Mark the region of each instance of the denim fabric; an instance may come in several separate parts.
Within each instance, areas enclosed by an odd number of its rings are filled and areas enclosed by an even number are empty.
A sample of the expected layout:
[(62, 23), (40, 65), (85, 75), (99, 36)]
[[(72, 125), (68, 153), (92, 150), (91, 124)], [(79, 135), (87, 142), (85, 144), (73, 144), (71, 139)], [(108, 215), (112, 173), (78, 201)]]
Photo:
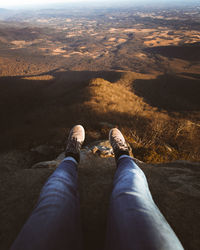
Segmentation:
[(36, 206), (11, 248), (13, 250), (80, 250), (81, 248), (80, 218), (79, 199), (77, 189), (77, 164), (70, 160), (65, 159), (48, 179), (41, 191), (38, 202)]
[[(178, 250), (183, 249), (179, 241), (171, 228), (153, 201), (145, 176), (141, 169), (135, 164), (132, 158), (127, 156), (118, 159), (118, 167), (115, 175), (113, 191), (111, 196), (110, 209), (108, 219), (108, 226), (106, 242), (106, 250)], [(79, 199), (77, 189), (77, 164), (72, 160), (66, 158), (49, 178), (45, 184), (40, 194), (38, 202), (36, 206), (11, 248), (11, 250), (80, 250), (82, 246), (80, 223)]]
[(146, 178), (143, 172), (135, 163), (131, 157), (125, 157), (118, 160), (117, 169), (114, 179), (114, 185), (111, 197), (108, 219), (108, 224), (106, 242), (106, 250), (179, 250), (183, 248), (177, 237), (155, 204), (150, 193)]

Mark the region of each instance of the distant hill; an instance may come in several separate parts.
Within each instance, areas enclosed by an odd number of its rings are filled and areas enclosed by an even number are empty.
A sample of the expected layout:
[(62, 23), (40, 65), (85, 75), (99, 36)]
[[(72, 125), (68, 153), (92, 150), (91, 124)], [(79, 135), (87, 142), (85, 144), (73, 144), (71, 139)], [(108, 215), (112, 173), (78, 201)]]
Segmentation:
[(0, 20), (4, 20), (10, 16), (11, 14), (12, 16), (13, 10), (6, 9), (4, 8), (0, 8)]
[(162, 55), (169, 58), (178, 58), (184, 60), (195, 61), (199, 61), (200, 59), (200, 55), (199, 51), (200, 47), (200, 43), (198, 42), (194, 43), (193, 43), (176, 46), (172, 45), (173, 46), (158, 46), (150, 48), (146, 48), (145, 51), (148, 52)]
[(9, 13), (13, 11), (8, 9), (2, 8), (0, 8), (0, 12), (1, 14), (4, 13)]

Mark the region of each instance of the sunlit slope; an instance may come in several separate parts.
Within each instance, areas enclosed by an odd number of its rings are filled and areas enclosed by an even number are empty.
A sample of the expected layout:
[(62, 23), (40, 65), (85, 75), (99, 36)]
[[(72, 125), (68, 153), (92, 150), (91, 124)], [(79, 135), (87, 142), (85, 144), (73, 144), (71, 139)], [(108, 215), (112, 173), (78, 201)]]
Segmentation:
[[(99, 121), (106, 121), (115, 126), (119, 126), (125, 134), (135, 150), (136, 156), (146, 161), (159, 161), (183, 158), (198, 158), (198, 145), (200, 141), (199, 134), (200, 127), (197, 121), (190, 118), (195, 118), (199, 110), (198, 102), (189, 102), (191, 98), (195, 99), (196, 93), (198, 89), (198, 81), (195, 86), (191, 79), (187, 82), (188, 93), (189, 99), (184, 98), (183, 92), (186, 90), (186, 79), (182, 78), (183, 87), (177, 90), (177, 93), (170, 94), (170, 83), (169, 90), (160, 90), (157, 81), (160, 81), (160, 84), (167, 79), (174, 80), (175, 85), (177, 78), (172, 76), (160, 76), (156, 74), (148, 75), (139, 74), (131, 72), (122, 74), (121, 79), (113, 83), (99, 78), (92, 80), (87, 88), (89, 97), (87, 102), (84, 103), (91, 112), (91, 118), (94, 114)], [(135, 85), (141, 82), (145, 95), (138, 96)], [(168, 94), (166, 102), (166, 109), (161, 105), (164, 98), (166, 99), (166, 93)], [(185, 110), (188, 111), (188, 106), (191, 110), (187, 118), (187, 112), (184, 112), (184, 108), (183, 104), (185, 104)], [(192, 94), (189, 83), (194, 86)], [(173, 105), (176, 112), (172, 112), (170, 109)], [(153, 96), (155, 99), (154, 105), (151, 105)], [(157, 92), (158, 96), (152, 94)], [(152, 98), (145, 98), (149, 95)], [(155, 82), (154, 86), (151, 82)], [(177, 109), (180, 105), (181, 109)], [(168, 109), (167, 104), (170, 104)]]
[(143, 74), (133, 72), (113, 71), (67, 71), (63, 69), (58, 69), (45, 74), (13, 77), (2, 77), (0, 82), (1, 118), (1, 125), (2, 137), (1, 146), (2, 150), (19, 147), (29, 147), (42, 144), (55, 144), (62, 145), (68, 130), (75, 124), (80, 123), (85, 126), (87, 133), (87, 142), (107, 138), (110, 127), (116, 126), (121, 129), (133, 147), (135, 156), (142, 160), (150, 162), (157, 162), (175, 159), (190, 159), (195, 160), (199, 159), (198, 151), (200, 127), (198, 123), (200, 107), (196, 98), (199, 86), (195, 75), (187, 77), (183, 75), (179, 77), (179, 89), (173, 88), (177, 83), (177, 77), (166, 75), (159, 75), (159, 73)]

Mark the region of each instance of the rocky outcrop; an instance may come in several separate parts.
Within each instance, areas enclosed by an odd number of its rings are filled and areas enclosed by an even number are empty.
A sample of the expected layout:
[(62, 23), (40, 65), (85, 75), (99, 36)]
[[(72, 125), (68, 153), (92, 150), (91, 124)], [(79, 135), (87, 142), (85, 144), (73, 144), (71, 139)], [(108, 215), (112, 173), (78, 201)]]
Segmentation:
[[(200, 249), (200, 240), (199, 236), (200, 220), (199, 208), (200, 206), (200, 163), (195, 163), (184, 161), (178, 161), (169, 163), (157, 164), (147, 164), (140, 161), (136, 160), (138, 164), (146, 174), (153, 197), (158, 206), (177, 234), (186, 249), (192, 250), (196, 250)], [(10, 152), (0, 155), (1, 166), (0, 185), (1, 198), (2, 204), (0, 208), (0, 214), (2, 215), (0, 228), (2, 233), (2, 238), (0, 248), (7, 249), (16, 236), (24, 222), (29, 215), (34, 206), (40, 191), (45, 181), (61, 161), (64, 157), (64, 153), (59, 154), (53, 161), (40, 161), (34, 164), (33, 155), (37, 154), (38, 159), (43, 159), (44, 156), (38, 157), (38, 154), (44, 155), (49, 149), (42, 147), (38, 147), (39, 151), (23, 152), (16, 151)], [(81, 152), (81, 161), (79, 167), (79, 185), (80, 195), (81, 213), (86, 249), (102, 249), (106, 225), (106, 216), (109, 202), (109, 198), (112, 187), (112, 181), (115, 171), (115, 162), (111, 148), (108, 141), (100, 141), (84, 148)]]

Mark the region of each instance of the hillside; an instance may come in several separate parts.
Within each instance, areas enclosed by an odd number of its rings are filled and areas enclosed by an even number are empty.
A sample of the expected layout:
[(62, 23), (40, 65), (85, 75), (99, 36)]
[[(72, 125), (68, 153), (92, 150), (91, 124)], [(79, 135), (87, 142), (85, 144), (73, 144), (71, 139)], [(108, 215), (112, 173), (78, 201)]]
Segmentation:
[(135, 150), (136, 157), (147, 162), (160, 162), (178, 159), (199, 161), (199, 134), (200, 127), (198, 122), (200, 108), (198, 94), (200, 89), (198, 76), (189, 77), (183, 74), (178, 76), (171, 75), (145, 74), (130, 72), (115, 71), (101, 72), (81, 72), (65, 71), (61, 69), (34, 76), (2, 77), (0, 83), (1, 115), (2, 121), (0, 126), (2, 132), (1, 149), (5, 151), (14, 148), (25, 149), (42, 144), (57, 144), (61, 147), (66, 134), (73, 124), (80, 123), (86, 127), (88, 143), (93, 140), (106, 138), (110, 127), (116, 126), (121, 129)]

